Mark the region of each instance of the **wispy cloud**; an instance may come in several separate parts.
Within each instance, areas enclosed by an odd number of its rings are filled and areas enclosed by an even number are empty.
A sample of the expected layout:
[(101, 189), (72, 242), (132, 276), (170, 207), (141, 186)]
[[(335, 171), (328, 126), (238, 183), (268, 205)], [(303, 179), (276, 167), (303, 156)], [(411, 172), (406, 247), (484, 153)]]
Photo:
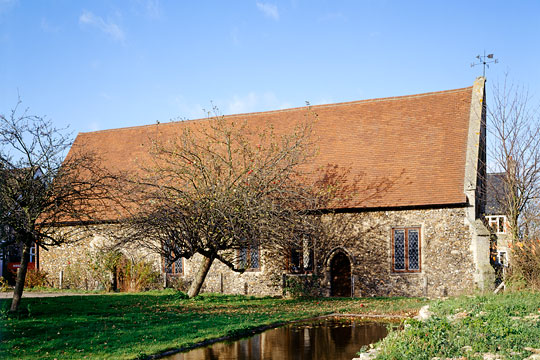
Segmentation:
[(61, 28), (58, 26), (52, 25), (46, 18), (42, 18), (41, 21), (41, 28), (44, 32), (51, 33), (56, 33), (60, 32)]
[(232, 99), (224, 102), (223, 112), (227, 114), (232, 114), (252, 112), (271, 110), (282, 109), (291, 107), (290, 103), (280, 101), (273, 92), (266, 92), (262, 94), (258, 94), (254, 92), (251, 92), (243, 96), (234, 95)]
[(204, 106), (197, 104), (189, 103), (187, 99), (182, 95), (177, 95), (170, 99), (170, 103), (172, 103), (174, 111), (178, 111), (177, 115), (178, 117), (174, 120), (191, 119), (204, 118), (205, 116)]
[(87, 129), (86, 131), (97, 131), (101, 130), (101, 123), (97, 121), (93, 121), (86, 125)]
[(131, 0), (131, 5), (130, 10), (134, 15), (146, 18), (152, 20), (161, 20), (164, 14), (163, 11), (163, 7), (160, 0)]
[(257, 2), (256, 4), (258, 9), (266, 16), (277, 21), (278, 19), (279, 21), (279, 12), (277, 6), (273, 4), (267, 3)]
[(160, 17), (161, 15), (161, 10), (160, 1), (158, 0), (146, 0), (145, 5), (146, 10), (146, 14), (150, 17), (156, 19)]
[(197, 103), (191, 103), (182, 95), (177, 95), (169, 99), (170, 102), (179, 115), (178, 119), (197, 119), (215, 115), (213, 110), (215, 109), (217, 115), (227, 115), (256, 112), (284, 109), (293, 107), (290, 103), (280, 100), (272, 91), (261, 93), (251, 92), (244, 95), (235, 95), (230, 98), (218, 99), (209, 103), (207, 107)]
[(83, 10), (83, 11), (79, 18), (79, 24), (83, 25), (87, 25), (95, 27), (104, 33), (109, 36), (114, 40), (118, 41), (123, 42), (125, 38), (124, 32), (119, 25), (111, 21), (105, 21), (102, 17), (98, 16), (87, 10)]

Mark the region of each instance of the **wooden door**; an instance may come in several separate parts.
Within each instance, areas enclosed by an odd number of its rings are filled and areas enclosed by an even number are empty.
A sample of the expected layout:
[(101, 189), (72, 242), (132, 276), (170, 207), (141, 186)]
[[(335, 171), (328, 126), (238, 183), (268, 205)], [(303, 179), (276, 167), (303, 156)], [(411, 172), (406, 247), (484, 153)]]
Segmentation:
[(331, 260), (330, 268), (331, 272), (331, 295), (338, 297), (351, 297), (351, 266), (350, 262), (348, 258), (344, 253), (340, 252), (334, 256)]

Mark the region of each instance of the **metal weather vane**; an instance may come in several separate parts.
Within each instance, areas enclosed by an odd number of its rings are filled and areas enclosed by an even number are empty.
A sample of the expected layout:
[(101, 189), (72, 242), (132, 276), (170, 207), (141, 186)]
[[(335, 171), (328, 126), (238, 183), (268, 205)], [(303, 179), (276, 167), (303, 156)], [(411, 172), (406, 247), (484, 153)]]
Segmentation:
[(494, 59), (494, 55), (493, 53), (486, 55), (485, 49), (483, 55), (477, 55), (476, 58), (480, 61), (476, 63), (471, 63), (471, 67), (474, 67), (478, 65), (483, 65), (483, 77), (485, 77), (485, 75), (486, 65), (489, 70), (489, 64), (492, 63), (498, 63), (498, 59)]

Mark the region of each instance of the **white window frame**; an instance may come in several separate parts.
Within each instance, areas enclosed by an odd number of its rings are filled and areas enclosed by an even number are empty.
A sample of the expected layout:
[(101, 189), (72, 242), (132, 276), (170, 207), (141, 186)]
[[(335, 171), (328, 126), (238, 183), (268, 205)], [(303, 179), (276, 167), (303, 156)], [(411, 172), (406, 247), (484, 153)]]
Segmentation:
[(30, 247), (30, 252), (29, 261), (30, 263), (34, 263), (35, 262), (36, 254), (36, 244), (35, 244)]
[(506, 234), (507, 232), (507, 219), (505, 215), (487, 215), (486, 218), (488, 225), (493, 229), (494, 229), (496, 234)]
[(497, 250), (497, 261), (504, 266), (508, 266), (508, 254), (506, 250)]

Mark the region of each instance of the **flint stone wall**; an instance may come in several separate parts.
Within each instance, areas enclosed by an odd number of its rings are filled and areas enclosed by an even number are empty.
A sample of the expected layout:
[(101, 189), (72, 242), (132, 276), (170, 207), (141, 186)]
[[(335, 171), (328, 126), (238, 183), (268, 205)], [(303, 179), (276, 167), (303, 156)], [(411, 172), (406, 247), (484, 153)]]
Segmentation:
[[(93, 264), (100, 252), (113, 244), (107, 235), (112, 231), (120, 231), (117, 225), (96, 225), (81, 231), (77, 231), (73, 242), (65, 243), (59, 246), (51, 247), (47, 250), (39, 249), (39, 269), (47, 272), (47, 279), (51, 287), (60, 288), (74, 288), (90, 290), (103, 290), (103, 282), (114, 275), (96, 268)], [(144, 249), (137, 249), (126, 247), (120, 250), (127, 260), (144, 260), (154, 265), (154, 271), (160, 271), (160, 258), (155, 254), (150, 253)], [(72, 232), (72, 228), (66, 227), (66, 232)]]
[[(471, 250), (472, 233), (465, 221), (466, 212), (465, 208), (444, 208), (436, 209), (369, 212), (343, 215), (354, 217), (357, 225), (358, 237), (354, 246), (344, 249), (351, 261), (354, 280), (354, 296), (425, 296), (434, 297), (469, 293), (475, 289), (474, 279), (475, 266)], [(391, 235), (393, 227), (417, 227), (421, 228), (421, 273), (392, 273), (392, 242)], [(329, 262), (324, 264), (326, 277), (324, 285), (329, 293), (330, 283)]]
[[(255, 270), (247, 270), (243, 273), (234, 272), (221, 262), (217, 260), (214, 261), (202, 287), (201, 292), (207, 292), (233, 294), (275, 296), (282, 295), (281, 278), (283, 271), (278, 264), (270, 259), (274, 256), (270, 251), (262, 249), (260, 253), (260, 268)], [(193, 280), (203, 257), (197, 254), (192, 259), (184, 259), (184, 275), (181, 277), (189, 284)]]
[[(349, 257), (352, 267), (353, 286), (354, 296), (421, 296), (438, 297), (472, 292), (476, 287), (474, 281), (475, 265), (471, 248), (473, 235), (465, 220), (466, 208), (444, 208), (440, 209), (422, 209), (347, 213), (339, 215), (353, 221), (355, 234), (351, 243), (333, 246), (331, 250), (316, 254), (316, 266), (320, 273), (322, 295), (329, 295), (331, 283), (330, 262), (331, 254), (342, 251)], [(286, 257), (269, 249), (261, 249), (261, 268), (255, 271), (247, 271), (242, 274), (234, 272), (217, 260), (213, 263), (203, 287), (201, 291), (231, 294), (262, 295), (282, 295), (282, 279)], [(99, 244), (106, 241), (103, 228), (95, 227), (93, 236), (84, 241), (44, 251), (40, 255), (40, 268), (47, 271), (53, 283), (58, 285), (58, 272), (74, 262), (88, 266), (88, 253)], [(392, 258), (391, 235), (393, 227), (421, 227), (421, 273), (393, 273), (391, 265)], [(196, 274), (200, 261), (200, 256), (195, 256), (191, 259), (183, 259), (184, 272), (180, 277), (188, 285)], [(126, 251), (132, 256), (143, 256), (155, 262), (157, 268), (161, 268), (161, 260), (157, 256), (133, 249)], [(95, 288), (96, 282), (88, 271), (85, 282), (74, 286), (78, 287)]]
[[(344, 214), (340, 216), (351, 217), (355, 227), (355, 240), (346, 246), (335, 246), (324, 254), (316, 254), (316, 265), (321, 275), (321, 293), (329, 297), (331, 285), (330, 262), (331, 255), (341, 250), (348, 256), (351, 262), (354, 285), (354, 296), (420, 296), (437, 297), (470, 293), (478, 287), (473, 280), (476, 269), (471, 250), (472, 233), (465, 221), (466, 212), (465, 208), (446, 208), (434, 209), (366, 212)], [(273, 254), (270, 248), (263, 252), (260, 271), (238, 274), (231, 271), (218, 261), (213, 264), (205, 283), (203, 291), (256, 295), (281, 295), (283, 292), (280, 279), (285, 271), (283, 265), (286, 261), (282, 254)], [(392, 273), (391, 231), (393, 227), (421, 227), (421, 273)], [(199, 261), (195, 258), (186, 262), (184, 278), (190, 281), (196, 272)]]

